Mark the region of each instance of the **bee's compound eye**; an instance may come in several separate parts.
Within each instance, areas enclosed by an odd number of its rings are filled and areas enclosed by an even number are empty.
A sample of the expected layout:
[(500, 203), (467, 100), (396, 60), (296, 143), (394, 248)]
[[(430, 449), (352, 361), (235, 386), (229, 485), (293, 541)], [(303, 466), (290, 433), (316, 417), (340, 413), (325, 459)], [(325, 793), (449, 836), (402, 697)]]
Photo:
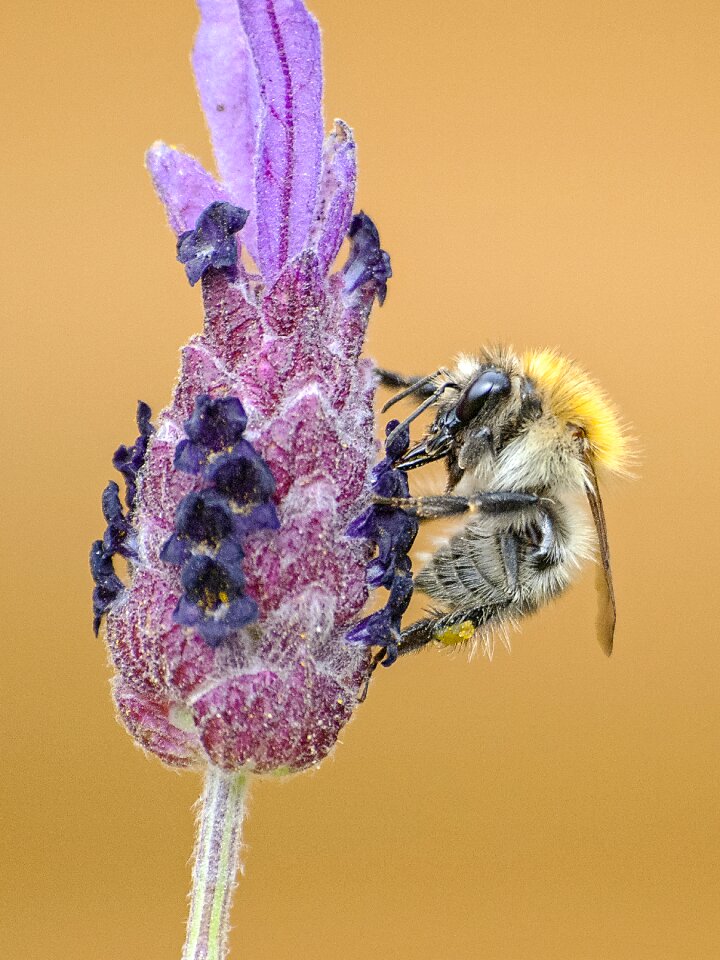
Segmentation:
[(484, 371), (466, 388), (455, 409), (455, 413), (458, 419), (463, 425), (467, 424), (477, 416), (483, 408), (494, 405), (497, 401), (509, 395), (511, 388), (510, 379), (504, 372), (495, 368), (489, 368)]

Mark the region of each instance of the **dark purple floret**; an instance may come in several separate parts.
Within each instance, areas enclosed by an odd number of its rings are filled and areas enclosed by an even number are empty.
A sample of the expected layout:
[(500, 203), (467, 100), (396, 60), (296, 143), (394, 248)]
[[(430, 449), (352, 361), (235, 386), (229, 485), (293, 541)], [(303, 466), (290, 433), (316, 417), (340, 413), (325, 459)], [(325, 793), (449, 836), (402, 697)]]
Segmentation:
[(367, 582), (370, 587), (375, 588), (382, 586), (391, 589), (397, 571), (404, 572), (410, 563), (408, 554), (417, 534), (417, 521), (406, 515), (401, 518), (396, 515), (402, 511), (397, 510), (394, 516), (387, 516), (382, 518), (376, 543), (378, 550), (377, 555), (368, 566), (366, 573)]
[[(402, 457), (409, 447), (410, 441), (410, 427), (408, 423), (395, 432), (395, 427), (391, 427), (391, 422), (397, 426), (398, 421), (391, 421), (386, 427), (386, 459), (391, 464), (395, 463)], [(399, 473), (407, 478), (406, 471), (392, 471), (395, 473)]]
[(376, 512), (373, 507), (369, 507), (349, 524), (346, 531), (347, 536), (354, 538), (374, 539), (376, 528)]
[(95, 586), (92, 597), (93, 605), (93, 630), (97, 637), (100, 625), (102, 617), (123, 591), (125, 587), (114, 571), (112, 555), (107, 553), (101, 540), (97, 540), (92, 545), (90, 553), (90, 568)]
[(200, 474), (207, 461), (208, 453), (204, 448), (185, 438), (178, 444), (175, 451), (174, 460), (174, 467), (178, 470), (195, 475)]
[(249, 215), (248, 211), (224, 201), (214, 201), (199, 216), (194, 230), (187, 230), (179, 235), (177, 243), (177, 259), (185, 265), (186, 274), (191, 285), (195, 285), (210, 269), (232, 268), (236, 266), (238, 258), (238, 250), (234, 235), (243, 228)]
[(124, 514), (119, 495), (119, 485), (114, 481), (110, 481), (103, 492), (102, 497), (102, 511), (108, 526), (102, 539), (103, 549), (109, 558), (116, 553), (128, 558), (134, 558), (136, 554), (136, 541), (129, 518)]
[(258, 611), (257, 604), (248, 595), (242, 595), (218, 611), (215, 617), (208, 615), (189, 599), (183, 595), (178, 605), (175, 615), (176, 622), (195, 629), (210, 647), (215, 648), (227, 638), (229, 634), (246, 626), (257, 619)]
[(239, 453), (244, 452), (250, 457), (255, 452), (250, 444), (242, 438), (247, 422), (247, 416), (241, 403), (236, 397), (227, 397), (214, 399), (205, 394), (197, 399), (192, 416), (185, 422), (184, 427), (188, 439), (181, 441), (176, 448), (175, 459), (175, 468), (197, 475), (204, 469), (211, 455), (232, 449)]
[(212, 398), (205, 394), (198, 397), (192, 416), (184, 424), (185, 432), (190, 440), (210, 450), (217, 451), (232, 445), (241, 439), (247, 426), (247, 416), (240, 400), (235, 397)]
[(232, 533), (233, 525), (233, 513), (225, 498), (212, 489), (196, 493), (192, 493), (185, 497), (179, 506), (176, 518), (176, 530), (178, 535), (197, 544), (204, 543), (215, 548)]
[(132, 447), (122, 445), (117, 449), (113, 457), (113, 465), (124, 477), (126, 484), (126, 494), (125, 499), (127, 507), (133, 510), (137, 487), (137, 475), (144, 462), (148, 441), (155, 429), (150, 422), (151, 414), (151, 408), (145, 403), (139, 400), (137, 408), (136, 420), (140, 433)]
[(397, 619), (398, 623), (410, 604), (414, 588), (413, 579), (409, 572), (396, 575), (390, 594), (387, 606), (390, 611), (392, 616)]
[(375, 294), (380, 305), (384, 303), (387, 292), (387, 281), (392, 275), (389, 253), (381, 249), (378, 231), (374, 223), (362, 210), (352, 218), (348, 233), (351, 244), (350, 254), (343, 270), (345, 277), (345, 289), (348, 294), (353, 292), (368, 282), (375, 283)]
[[(369, 564), (366, 573), (368, 586), (384, 587), (391, 592), (384, 608), (363, 619), (350, 630), (346, 636), (347, 642), (384, 648), (383, 666), (390, 666), (397, 659), (402, 617), (410, 602), (414, 590), (409, 553), (418, 532), (419, 522), (400, 508), (374, 504), (350, 524), (347, 531), (348, 536), (370, 539), (377, 548), (377, 555)], [(372, 487), (375, 494), (382, 497), (407, 497), (409, 493), (407, 474), (392, 466), (409, 448), (409, 429), (405, 428), (394, 436), (390, 444), (386, 444), (386, 457), (375, 466), (372, 475)], [(399, 423), (395, 420), (387, 424), (385, 436), (389, 438)]]
[(191, 558), (182, 571), (182, 583), (188, 599), (202, 610), (211, 612), (243, 595), (245, 580), (242, 569), (225, 564), (216, 558), (201, 554)]
[(390, 656), (392, 648), (397, 648), (398, 637), (393, 636), (393, 628), (389, 610), (387, 606), (364, 618), (348, 631), (346, 638), (347, 642), (364, 646), (381, 646), (387, 651), (386, 658)]
[(346, 638), (348, 642), (369, 646), (380, 646), (384, 648), (385, 655), (382, 661), (383, 666), (390, 667), (398, 658), (398, 644), (401, 637), (401, 620), (411, 601), (414, 585), (409, 569), (406, 573), (396, 575), (393, 581), (388, 601), (385, 607), (361, 621), (349, 631)]
[(215, 646), (231, 632), (241, 628), (256, 619), (258, 611), (255, 602), (243, 593), (245, 582), (240, 564), (230, 564), (206, 555), (192, 556), (183, 569), (182, 578), (184, 593), (175, 612), (176, 622), (195, 628), (211, 646)]
[(190, 555), (191, 547), (202, 544), (217, 549), (223, 540), (232, 534), (234, 526), (234, 515), (226, 499), (213, 490), (189, 493), (180, 503), (176, 514), (175, 525), (175, 533), (165, 544), (160, 555), (163, 561), (178, 565), (184, 563)]
[(373, 469), (372, 478), (373, 491), (379, 496), (386, 497), (407, 497), (409, 493), (409, 485), (406, 472), (392, 469), (392, 460), (387, 457)]
[(114, 572), (113, 559), (116, 553), (133, 561), (137, 556), (137, 543), (132, 521), (136, 493), (137, 475), (144, 462), (149, 438), (155, 430), (150, 422), (151, 411), (148, 405), (141, 401), (138, 404), (136, 417), (139, 435), (132, 447), (120, 446), (113, 456), (113, 464), (123, 476), (126, 484), (125, 499), (128, 510), (124, 512), (120, 498), (119, 485), (114, 481), (110, 481), (102, 493), (102, 509), (107, 525), (103, 538), (93, 543), (90, 556), (91, 573), (96, 584), (93, 594), (93, 628), (97, 636), (102, 617), (124, 589), (124, 585)]
[(255, 602), (244, 594), (243, 541), (247, 535), (265, 529), (278, 529), (279, 519), (272, 499), (276, 486), (269, 467), (243, 435), (248, 420), (240, 401), (233, 397), (214, 399), (202, 394), (197, 400), (193, 414), (184, 424), (187, 438), (177, 445), (175, 468), (203, 477), (207, 484), (204, 489), (186, 495), (180, 503), (175, 517), (175, 531), (163, 546), (160, 556), (162, 561), (183, 567), (181, 577), (184, 592), (175, 611), (176, 622), (196, 629), (210, 645), (216, 646), (231, 633), (256, 619), (258, 611)]
[(383, 648), (385, 655), (382, 661), (383, 666), (390, 667), (398, 658), (398, 644), (401, 637), (401, 622), (411, 600), (414, 586), (412, 577), (409, 571), (394, 577), (387, 605), (361, 621), (346, 634), (346, 641), (366, 646), (379, 646)]
[(216, 489), (239, 505), (268, 501), (275, 494), (275, 481), (268, 466), (247, 441), (243, 441), (242, 446), (238, 444), (231, 452), (220, 456), (210, 464), (205, 474)]
[(264, 529), (271, 530), (279, 530), (280, 522), (276, 508), (273, 502), (259, 504), (249, 511), (235, 516), (235, 536), (242, 537)]
[(381, 586), (391, 587), (396, 570), (404, 570), (409, 561), (407, 554), (411, 548), (417, 534), (417, 520), (399, 509), (375, 505), (367, 510), (348, 527), (348, 536), (360, 536), (372, 540), (377, 548), (377, 556), (372, 560), (367, 569), (367, 584), (373, 588)]

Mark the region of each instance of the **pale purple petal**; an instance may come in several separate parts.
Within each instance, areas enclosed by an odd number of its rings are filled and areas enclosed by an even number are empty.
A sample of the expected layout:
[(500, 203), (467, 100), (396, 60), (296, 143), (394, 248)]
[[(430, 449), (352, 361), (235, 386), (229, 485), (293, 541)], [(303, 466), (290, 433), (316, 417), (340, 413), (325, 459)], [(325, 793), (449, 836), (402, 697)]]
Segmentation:
[(321, 51), (318, 25), (299, 0), (267, 0), (262, 4), (248, 0), (238, 0), (240, 15), (256, 65), (263, 108), (256, 162), (256, 194), (258, 231), (257, 262), (267, 281), (275, 278), (284, 264), (305, 247), (312, 221), (321, 161), (323, 133), (321, 109), (322, 97)]
[(146, 153), (146, 166), (150, 174), (156, 191), (165, 208), (170, 225), (176, 234), (193, 229), (199, 216), (213, 201), (229, 199), (228, 195), (195, 158), (157, 140)]
[(234, 203), (249, 210), (251, 215), (243, 231), (243, 240), (250, 253), (255, 257), (257, 222), (255, 211), (254, 159), (258, 130), (260, 100), (254, 63), (241, 25), (237, 0), (198, 0), (201, 18), (192, 57), (198, 90), (211, 136), (218, 172)]
[(321, 271), (327, 270), (337, 255), (350, 224), (354, 199), (356, 179), (356, 152), (352, 129), (341, 120), (335, 120), (335, 130), (326, 138), (323, 150), (322, 165), (311, 234), (311, 242), (316, 250)]

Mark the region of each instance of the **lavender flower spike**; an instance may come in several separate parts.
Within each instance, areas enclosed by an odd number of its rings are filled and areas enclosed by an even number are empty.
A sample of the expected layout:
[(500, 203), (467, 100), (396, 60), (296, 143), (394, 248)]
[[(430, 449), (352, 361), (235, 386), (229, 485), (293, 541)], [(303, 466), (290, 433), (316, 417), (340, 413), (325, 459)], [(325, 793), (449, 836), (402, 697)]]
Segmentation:
[[(108, 530), (92, 547), (94, 628), (105, 622), (105, 636), (115, 668), (114, 695), (121, 719), (139, 744), (172, 766), (207, 768), (185, 960), (224, 956), (229, 894), (247, 775), (298, 771), (316, 764), (331, 750), (364, 690), (371, 666), (368, 647), (344, 642), (367, 600), (366, 568), (373, 549), (372, 533), (347, 536), (348, 525), (369, 503), (374, 452), (372, 403), (374, 381), (371, 363), (359, 359), (371, 305), (384, 299), (391, 264), (367, 215), (352, 216), (356, 173), (353, 132), (339, 120), (323, 144), (319, 28), (300, 0), (198, 0), (201, 16), (193, 62), (221, 179), (217, 180), (193, 158), (157, 142), (149, 151), (146, 163), (177, 239), (177, 253), (191, 284), (201, 282), (205, 313), (204, 330), (183, 348), (180, 374), (171, 402), (151, 426), (148, 406), (138, 407), (139, 436), (132, 447), (120, 447), (113, 461), (126, 481), (125, 508), (117, 482), (109, 483), (102, 502)], [(333, 269), (343, 239), (350, 235), (350, 259)], [(118, 554), (128, 563), (127, 579), (113, 565)]]
[[(174, 398), (152, 426), (143, 404), (140, 437), (133, 448), (120, 448), (115, 461), (129, 484), (125, 514), (115, 484), (106, 491), (107, 535), (94, 553), (96, 624), (106, 615), (106, 638), (118, 675), (113, 690), (121, 718), (141, 745), (174, 766), (211, 765), (227, 773), (298, 771), (324, 758), (351, 715), (368, 673), (368, 650), (343, 642), (347, 630), (356, 622), (367, 595), (365, 572), (372, 547), (369, 539), (347, 537), (348, 522), (367, 504), (374, 448), (371, 403), (374, 382), (369, 364), (358, 359), (373, 299), (384, 296), (390, 265), (367, 215), (352, 217), (356, 153), (350, 129), (339, 121), (323, 146), (321, 107), (322, 82), (318, 27), (299, 0), (198, 0), (202, 19), (193, 61), (223, 184), (219, 183), (192, 158), (158, 143), (149, 150), (147, 165), (178, 239), (178, 253), (191, 283), (202, 280), (205, 329), (185, 346)], [(333, 272), (333, 262), (346, 235), (352, 236), (349, 262)], [(119, 552), (129, 560), (130, 584), (122, 584), (112, 558)], [(251, 272), (240, 254), (245, 239), (260, 273)]]

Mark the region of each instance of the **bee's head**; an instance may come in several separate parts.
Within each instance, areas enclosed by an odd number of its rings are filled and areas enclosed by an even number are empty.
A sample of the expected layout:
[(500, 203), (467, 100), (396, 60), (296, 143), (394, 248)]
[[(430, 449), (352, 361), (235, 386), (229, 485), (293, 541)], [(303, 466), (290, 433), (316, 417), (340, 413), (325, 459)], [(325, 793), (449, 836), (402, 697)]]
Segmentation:
[(606, 472), (621, 473), (625, 471), (628, 457), (628, 441), (613, 406), (597, 385), (577, 364), (553, 351), (529, 351), (519, 359), (517, 370), (520, 384), (527, 384), (537, 401), (537, 414), (517, 421), (516, 434), (508, 437), (498, 454), (496, 477), (498, 483), (529, 489), (545, 489), (558, 488), (586, 490), (590, 479), (589, 474)]
[(505, 349), (487, 350), (481, 358), (460, 357), (443, 394), (438, 398), (436, 416), (421, 444), (405, 455), (405, 469), (442, 458), (446, 459), (452, 488), (468, 472), (480, 485), (497, 484), (499, 489), (583, 488), (586, 484), (588, 468), (622, 473), (627, 460), (627, 440), (613, 408), (598, 386), (573, 362), (551, 351), (532, 351), (520, 357)]
[(436, 415), (421, 443), (408, 452), (399, 466), (406, 470), (439, 459), (446, 459), (452, 488), (466, 470), (474, 470), (495, 457), (508, 438), (516, 433), (520, 422), (540, 414), (540, 398), (530, 382), (520, 375), (518, 359), (508, 352), (488, 352), (480, 358), (460, 357), (452, 373), (444, 371), (434, 395)]

